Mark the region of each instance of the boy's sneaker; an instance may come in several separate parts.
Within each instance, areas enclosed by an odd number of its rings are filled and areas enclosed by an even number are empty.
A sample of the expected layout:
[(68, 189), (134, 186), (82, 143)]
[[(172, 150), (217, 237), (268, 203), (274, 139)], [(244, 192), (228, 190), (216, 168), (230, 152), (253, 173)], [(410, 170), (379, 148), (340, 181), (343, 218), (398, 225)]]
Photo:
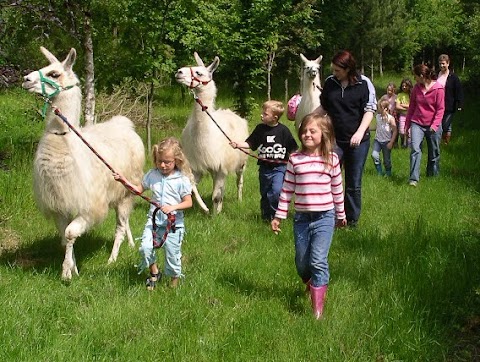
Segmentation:
[(417, 181), (410, 181), (409, 184), (411, 186), (416, 187), (417, 185)]

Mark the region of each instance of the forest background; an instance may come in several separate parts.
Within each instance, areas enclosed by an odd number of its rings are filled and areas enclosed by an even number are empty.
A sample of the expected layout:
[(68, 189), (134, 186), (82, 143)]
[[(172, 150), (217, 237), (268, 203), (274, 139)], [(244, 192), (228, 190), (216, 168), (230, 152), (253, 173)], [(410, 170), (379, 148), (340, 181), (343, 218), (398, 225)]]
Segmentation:
[[(0, 66), (7, 66), (21, 75), (28, 70), (40, 68), (46, 63), (38, 50), (41, 44), (62, 58), (73, 46), (79, 54), (76, 69), (85, 90), (85, 120), (90, 123), (102, 118), (102, 110), (95, 111), (95, 97), (102, 93), (111, 94), (120, 91), (128, 98), (146, 102), (146, 114), (138, 115), (152, 123), (153, 104), (168, 103), (168, 92), (165, 100), (160, 89), (172, 86), (176, 69), (184, 65), (193, 63), (193, 52), (197, 51), (207, 63), (217, 54), (222, 62), (215, 79), (232, 89), (236, 110), (242, 115), (249, 115), (256, 105), (255, 100), (258, 94), (285, 100), (298, 90), (300, 67), (299, 52), (313, 59), (322, 53), (325, 65), (322, 78), (329, 74), (328, 61), (338, 49), (349, 49), (353, 52), (362, 71), (373, 79), (385, 72), (404, 73), (417, 63), (426, 62), (436, 66), (436, 57), (441, 53), (450, 54), (452, 67), (466, 81), (479, 79), (480, 67), (480, 7), (477, 0), (302, 0), (298, 1), (252, 0), (216, 0), (208, 1), (169, 0), (0, 0)], [(3, 76), (0, 83), (8, 84), (7, 76)]]

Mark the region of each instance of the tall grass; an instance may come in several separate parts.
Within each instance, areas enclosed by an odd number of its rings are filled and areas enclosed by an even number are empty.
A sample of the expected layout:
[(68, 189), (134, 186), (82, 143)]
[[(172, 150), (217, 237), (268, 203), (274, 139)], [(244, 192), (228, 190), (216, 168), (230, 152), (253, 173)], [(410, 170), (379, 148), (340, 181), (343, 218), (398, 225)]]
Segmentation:
[[(395, 149), (392, 156), (394, 176), (389, 179), (376, 176), (371, 159), (367, 161), (364, 182), (362, 218), (358, 230), (337, 230), (330, 254), (331, 280), (324, 321), (315, 321), (311, 315), (310, 304), (294, 268), (291, 219), (284, 223), (282, 232), (276, 237), (260, 219), (257, 170), (254, 160), (249, 160), (245, 178), (244, 201), (237, 202), (233, 176), (228, 180), (224, 210), (219, 216), (205, 216), (197, 206), (186, 212), (187, 233), (183, 249), (184, 281), (178, 289), (172, 291), (164, 281), (154, 292), (147, 292), (143, 284), (144, 275), (136, 275), (137, 250), (123, 245), (116, 264), (106, 265), (112, 243), (115, 218), (111, 213), (105, 223), (78, 239), (75, 248), (80, 274), (69, 286), (59, 281), (63, 252), (51, 221), (44, 219), (34, 207), (31, 183), (32, 154), (43, 125), (27, 119), (34, 106), (31, 95), (15, 91), (0, 95), (0, 124), (2, 131), (0, 150), (8, 153), (0, 173), (0, 293), (2, 316), (0, 320), (0, 361), (123, 361), (160, 359), (174, 361), (469, 361), (478, 358), (478, 338), (471, 337), (480, 317), (479, 170), (477, 159), (479, 130), (463, 127), (480, 111), (480, 104), (471, 104), (468, 111), (456, 116), (453, 143), (442, 150), (442, 175), (434, 180), (422, 176), (417, 189), (407, 186), (409, 155), (407, 150)], [(169, 107), (167, 102), (156, 111), (166, 113), (171, 126), (155, 131), (154, 139), (180, 134), (182, 123), (192, 104), (192, 100)], [(142, 232), (148, 205), (139, 198), (131, 218), (132, 232), (138, 237)], [(198, 187), (207, 201), (211, 196), (211, 179), (206, 177)], [(256, 113), (249, 121), (251, 130), (260, 117)], [(228, 107), (230, 100), (220, 99), (219, 104)]]

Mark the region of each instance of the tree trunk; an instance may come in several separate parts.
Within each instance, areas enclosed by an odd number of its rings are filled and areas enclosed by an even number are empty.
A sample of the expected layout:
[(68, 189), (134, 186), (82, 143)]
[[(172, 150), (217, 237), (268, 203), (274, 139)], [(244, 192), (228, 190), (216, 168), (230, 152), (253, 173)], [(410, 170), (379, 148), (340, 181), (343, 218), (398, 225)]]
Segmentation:
[(370, 68), (371, 68), (370, 78), (373, 83), (374, 75), (374, 55), (373, 50), (372, 48), (371, 60), (371, 64)]
[[(154, 78), (153, 76), (152, 78), (149, 90), (147, 94), (147, 121), (146, 125), (147, 141), (148, 153), (150, 153), (152, 148), (151, 135), (151, 128), (152, 120), (153, 108), (154, 86)], [(154, 69), (153, 73), (154, 77), (156, 74), (156, 71)]]
[(380, 77), (383, 77), (383, 48), (380, 48), (379, 55), (379, 71)]
[(267, 100), (271, 100), (271, 88), (272, 90), (271, 81), (271, 73), (273, 66), (275, 56), (275, 52), (270, 52), (268, 56), (267, 73)]
[(362, 44), (360, 52), (361, 66), (361, 73), (364, 74), (365, 74), (364, 61), (364, 49)]
[(91, 16), (90, 9), (87, 9), (84, 14), (84, 44), (85, 58), (85, 71), (86, 73), (84, 89), (85, 95), (85, 111), (84, 115), (85, 119), (85, 125), (90, 125), (95, 123), (95, 108), (94, 65), (93, 44), (92, 37)]
[(285, 96), (284, 95), (285, 101), (285, 103), (286, 105), (289, 99), (289, 91), (288, 78), (285, 78), (284, 82), (284, 86)]

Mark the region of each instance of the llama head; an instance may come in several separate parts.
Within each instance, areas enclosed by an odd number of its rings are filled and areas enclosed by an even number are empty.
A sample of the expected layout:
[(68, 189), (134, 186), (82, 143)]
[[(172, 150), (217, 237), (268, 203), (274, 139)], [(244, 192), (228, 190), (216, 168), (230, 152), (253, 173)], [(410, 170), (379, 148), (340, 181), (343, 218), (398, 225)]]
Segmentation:
[(186, 86), (192, 89), (198, 89), (203, 87), (209, 84), (213, 79), (213, 73), (218, 67), (220, 61), (217, 55), (213, 61), (210, 65), (206, 67), (203, 62), (199, 56), (195, 51), (194, 56), (198, 66), (184, 67), (180, 68), (176, 73), (176, 78), (177, 82)]
[(40, 47), (41, 51), (49, 61), (50, 65), (33, 72), (24, 77), (23, 88), (31, 92), (37, 93), (47, 98), (52, 98), (60, 92), (71, 88), (79, 84), (77, 76), (73, 72), (72, 68), (76, 58), (76, 52), (74, 48), (71, 49), (65, 60), (61, 62), (50, 52), (45, 47)]
[(321, 54), (317, 59), (313, 60), (309, 60), (302, 54), (300, 54), (300, 57), (304, 64), (303, 73), (305, 79), (315, 79), (320, 73), (321, 59), (322, 61), (323, 57)]

